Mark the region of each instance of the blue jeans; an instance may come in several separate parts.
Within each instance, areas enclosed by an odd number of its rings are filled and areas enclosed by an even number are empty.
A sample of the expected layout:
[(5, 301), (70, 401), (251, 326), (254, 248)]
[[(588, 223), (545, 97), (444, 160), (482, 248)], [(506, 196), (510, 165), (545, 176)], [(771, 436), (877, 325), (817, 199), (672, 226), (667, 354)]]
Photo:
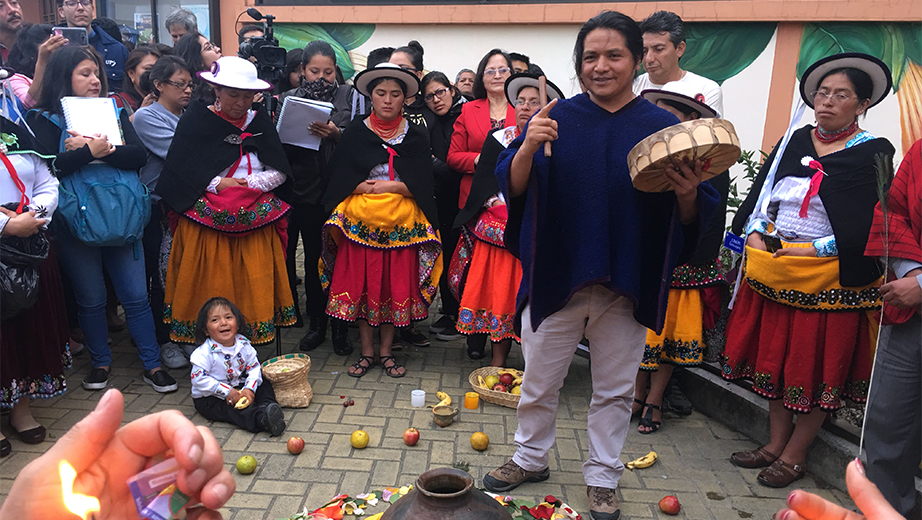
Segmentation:
[(126, 322), (132, 338), (138, 347), (144, 369), (149, 370), (162, 366), (159, 359), (160, 349), (155, 337), (154, 323), (148, 298), (143, 248), (140, 242), (117, 247), (98, 247), (86, 245), (71, 235), (64, 225), (57, 225), (55, 230), (59, 240), (62, 255), (61, 262), (72, 283), (78, 308), (78, 317), (94, 367), (111, 366), (111, 351), (107, 344), (108, 330), (105, 312), (107, 293), (103, 275), (103, 267), (109, 275), (118, 298), (125, 311)]

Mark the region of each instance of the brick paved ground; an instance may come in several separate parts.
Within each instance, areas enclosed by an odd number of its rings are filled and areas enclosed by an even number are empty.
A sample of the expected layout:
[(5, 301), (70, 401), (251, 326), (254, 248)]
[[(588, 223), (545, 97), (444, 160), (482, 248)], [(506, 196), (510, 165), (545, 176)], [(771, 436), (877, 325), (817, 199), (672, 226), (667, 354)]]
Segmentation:
[[(457, 403), (469, 389), (467, 375), (482, 364), (467, 358), (463, 340), (444, 342), (433, 339), (431, 347), (402, 349), (396, 355), (407, 367), (407, 377), (392, 380), (378, 367), (360, 380), (347, 376), (346, 369), (358, 354), (345, 358), (333, 354), (329, 340), (311, 354), (312, 366), (309, 377), (315, 397), (308, 409), (286, 410), (287, 430), (279, 439), (247, 432), (222, 424), (211, 424), (195, 413), (189, 393), (188, 371), (171, 371), (181, 387), (177, 393), (159, 395), (141, 380), (141, 363), (126, 333), (114, 334), (111, 386), (125, 393), (126, 422), (162, 409), (177, 408), (196, 423), (209, 425), (223, 446), (226, 463), (237, 480), (237, 491), (224, 512), (225, 519), (283, 519), (306, 507), (316, 508), (340, 492), (355, 494), (387, 486), (413, 483), (421, 471), (467, 461), (479, 487), (482, 476), (512, 456), (516, 417), (513, 409), (482, 403), (478, 410), (462, 410), (458, 422), (444, 429), (433, 424), (431, 412), (410, 408), (410, 391), (419, 387), (427, 391), (427, 402), (434, 403), (436, 389), (448, 392)], [(772, 490), (756, 483), (756, 470), (742, 470), (731, 465), (727, 458), (732, 451), (756, 447), (754, 443), (711, 419), (695, 412), (687, 418), (666, 418), (662, 429), (654, 435), (639, 435), (632, 426), (622, 459), (626, 461), (655, 450), (661, 457), (654, 467), (624, 474), (621, 484), (623, 518), (661, 518), (656, 502), (666, 494), (675, 494), (681, 501), (684, 518), (722, 520), (742, 518), (767, 519), (780, 508), (790, 490)], [(586, 422), (589, 392), (588, 361), (575, 356), (563, 390), (557, 424), (557, 445), (550, 455), (551, 477), (547, 482), (522, 486), (514, 494), (531, 500), (552, 493), (585, 514), (588, 505), (580, 465), (588, 455)], [(26, 445), (13, 438), (13, 455), (0, 460), (0, 500), (6, 497), (16, 473), (89, 412), (103, 393), (83, 390), (80, 383), (90, 368), (86, 352), (77, 358), (73, 370), (68, 373), (68, 392), (59, 398), (34, 403), (34, 416), (49, 429), (49, 439), (37, 446)], [(798, 485), (839, 503), (851, 504), (847, 496), (808, 475)], [(245, 453), (258, 458), (258, 471), (248, 476), (237, 474), (232, 465)], [(352, 450), (348, 437), (357, 427), (370, 433), (371, 443), (365, 450)], [(488, 434), (492, 443), (486, 452), (476, 452), (470, 447), (469, 436), (477, 430)], [(297, 458), (287, 452), (285, 442), (290, 435), (303, 436), (308, 446)], [(283, 352), (293, 352), (305, 329), (288, 329), (283, 334)], [(400, 436), (410, 425), (421, 429), (421, 439), (416, 447), (405, 447)], [(509, 364), (522, 369), (521, 350), (515, 346)], [(274, 356), (274, 345), (259, 347), (261, 360)], [(355, 399), (355, 406), (343, 408), (340, 394)], [(1, 429), (9, 439), (13, 432), (4, 419)], [(352, 329), (353, 343), (358, 346), (357, 330)]]

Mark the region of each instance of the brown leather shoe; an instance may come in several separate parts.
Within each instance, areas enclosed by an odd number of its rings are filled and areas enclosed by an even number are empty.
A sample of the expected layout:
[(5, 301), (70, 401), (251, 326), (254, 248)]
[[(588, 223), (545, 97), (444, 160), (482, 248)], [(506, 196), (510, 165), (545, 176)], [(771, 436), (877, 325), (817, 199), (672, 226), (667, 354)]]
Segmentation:
[(779, 456), (769, 453), (763, 446), (753, 450), (738, 452), (732, 454), (730, 460), (733, 464), (739, 467), (752, 469), (768, 467), (777, 460)]
[(805, 463), (791, 465), (778, 458), (774, 463), (760, 472), (757, 478), (758, 482), (766, 486), (774, 488), (783, 488), (788, 486), (795, 481), (804, 477), (806, 471), (806, 467)]

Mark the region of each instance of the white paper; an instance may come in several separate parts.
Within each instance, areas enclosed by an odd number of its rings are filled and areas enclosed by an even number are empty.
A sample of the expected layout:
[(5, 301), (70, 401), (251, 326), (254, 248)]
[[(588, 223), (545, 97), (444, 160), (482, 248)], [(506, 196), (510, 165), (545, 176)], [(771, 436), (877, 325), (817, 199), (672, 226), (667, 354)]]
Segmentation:
[(329, 103), (291, 96), (287, 96), (284, 102), (277, 126), (277, 130), (282, 143), (293, 145), (314, 150), (319, 150), (321, 138), (310, 133), (309, 128), (314, 122), (328, 123), (334, 105)]
[(114, 145), (123, 145), (124, 141), (114, 98), (63, 97), (61, 101), (68, 130), (73, 130), (85, 136), (92, 136), (96, 134), (102, 134), (106, 136), (108, 141)]

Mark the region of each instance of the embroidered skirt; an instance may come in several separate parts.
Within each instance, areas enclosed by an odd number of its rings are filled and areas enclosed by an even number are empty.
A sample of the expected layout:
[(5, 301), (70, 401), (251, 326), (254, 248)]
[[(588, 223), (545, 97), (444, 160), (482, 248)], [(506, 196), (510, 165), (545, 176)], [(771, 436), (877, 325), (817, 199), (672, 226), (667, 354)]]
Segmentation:
[(507, 216), (506, 205), (501, 205), (481, 212), (473, 228), (463, 227), (462, 237), (452, 259), (449, 276), (450, 285), (455, 293), (460, 293), (460, 304), (457, 325), (458, 331), (464, 334), (487, 334), (494, 343), (510, 338), (520, 341), (513, 328), (516, 298), (522, 276), (521, 262), (503, 247), (503, 238)]
[(70, 368), (72, 359), (67, 343), (69, 339), (69, 328), (57, 260), (52, 247), (48, 257), (39, 267), (39, 295), (36, 304), (31, 308), (11, 318), (0, 323), (0, 408), (9, 409), (23, 398), (51, 398), (66, 392), (66, 381), (64, 370)]
[(285, 264), (284, 249), (276, 225), (285, 225), (285, 218), (242, 235), (221, 232), (184, 217), (179, 217), (173, 237), (165, 286), (165, 308), (164, 321), (171, 324), (171, 340), (182, 343), (194, 343), (196, 318), (201, 307), (211, 297), (222, 296), (233, 302), (241, 311), (247, 321), (246, 329), (239, 332), (248, 336), (253, 344), (266, 344), (274, 339), (276, 326), (292, 325), (296, 320)]
[[(785, 407), (796, 412), (807, 413), (817, 406), (829, 412), (841, 407), (843, 398), (866, 402), (873, 357), (872, 347), (879, 328), (873, 317), (879, 296), (874, 288), (843, 288), (838, 285), (837, 258), (794, 257), (786, 256), (769, 261), (771, 253), (747, 248), (746, 280), (741, 287), (727, 327), (727, 344), (723, 359), (723, 376), (728, 379), (752, 378), (754, 391), (769, 399), (781, 399)], [(791, 279), (803, 281), (802, 289), (792, 289), (785, 286)], [(847, 306), (848, 310), (817, 310), (823, 308)]]
[(425, 319), (436, 292), (442, 269), (440, 239), (412, 198), (406, 198), (396, 194), (365, 194), (349, 196), (337, 206), (323, 227), (323, 248), (318, 266), (322, 286), (328, 293), (327, 315), (347, 321), (365, 320), (374, 327), (388, 322), (398, 326), (408, 326), (412, 321)]

